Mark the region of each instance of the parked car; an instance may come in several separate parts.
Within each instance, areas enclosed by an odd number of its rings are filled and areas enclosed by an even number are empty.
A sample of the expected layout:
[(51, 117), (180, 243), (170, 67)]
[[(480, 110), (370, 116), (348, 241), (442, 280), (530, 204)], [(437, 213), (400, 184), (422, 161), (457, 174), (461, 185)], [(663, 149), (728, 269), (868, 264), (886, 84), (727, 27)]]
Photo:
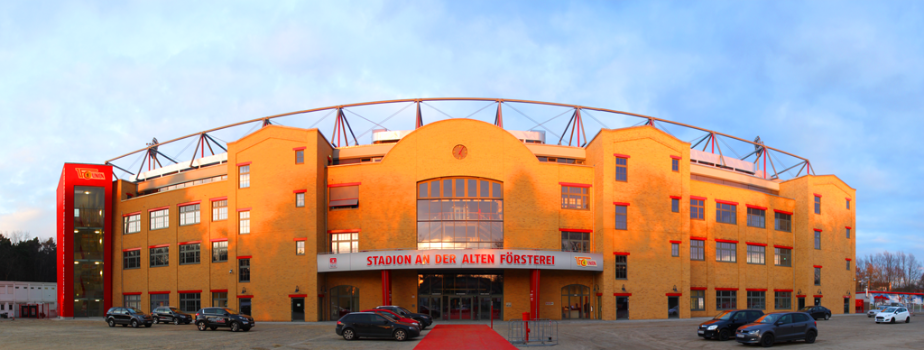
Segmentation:
[(156, 308), (152, 313), (156, 323), (166, 323), (171, 322), (176, 325), (185, 324), (191, 324), (193, 316), (187, 313), (185, 313), (174, 307), (166, 306)]
[(867, 313), (868, 317), (873, 317), (877, 314), (891, 306), (886, 305), (882, 305), (874, 308), (871, 308)]
[(344, 316), (338, 320), (335, 330), (336, 334), (341, 336), (346, 340), (355, 340), (361, 337), (380, 338), (392, 338), (399, 341), (403, 341), (420, 335), (420, 328), (411, 324), (398, 321), (382, 314), (374, 312), (355, 312)]
[(420, 323), (414, 319), (403, 317), (399, 315), (393, 311), (385, 309), (370, 309), (368, 310), (362, 310), (362, 312), (372, 312), (380, 314), (384, 314), (386, 316), (402, 322), (408, 323), (416, 326), (420, 327)]
[(148, 328), (152, 326), (154, 322), (154, 318), (150, 315), (143, 313), (140, 309), (129, 307), (112, 307), (107, 312), (105, 316), (106, 323), (113, 328), (116, 324), (120, 324), (124, 327), (130, 325), (135, 328), (143, 325)]
[(804, 307), (798, 311), (807, 313), (811, 316), (816, 320), (823, 318), (823, 319), (828, 320), (831, 318), (832, 314), (831, 310), (827, 309), (828, 308), (822, 306), (817, 305), (813, 306)]
[(734, 336), (736, 329), (741, 326), (753, 322), (765, 314), (760, 310), (729, 310), (721, 313), (710, 320), (699, 325), (697, 335), (706, 339), (716, 339), (724, 341)]
[(425, 329), (433, 323), (433, 319), (429, 315), (416, 313), (413, 313), (402, 307), (398, 306), (379, 306), (375, 309), (384, 309), (392, 311), (400, 316), (413, 319), (419, 322), (421, 330)]
[(748, 324), (737, 329), (736, 334), (736, 339), (739, 343), (750, 344), (759, 344), (764, 347), (770, 347), (776, 342), (784, 341), (805, 340), (806, 343), (814, 343), (818, 334), (817, 323), (809, 314), (802, 312), (777, 312), (764, 315), (755, 322)]
[(907, 308), (903, 307), (888, 307), (877, 314), (875, 320), (877, 324), (884, 322), (895, 323), (898, 321), (902, 321), (906, 323), (910, 323), (911, 315)]
[(232, 332), (236, 332), (239, 330), (248, 331), (253, 327), (255, 327), (255, 323), (252, 317), (248, 315), (241, 314), (234, 310), (229, 308), (202, 308), (195, 315), (195, 323), (199, 331), (204, 331), (208, 328), (215, 331), (218, 327), (229, 327)]

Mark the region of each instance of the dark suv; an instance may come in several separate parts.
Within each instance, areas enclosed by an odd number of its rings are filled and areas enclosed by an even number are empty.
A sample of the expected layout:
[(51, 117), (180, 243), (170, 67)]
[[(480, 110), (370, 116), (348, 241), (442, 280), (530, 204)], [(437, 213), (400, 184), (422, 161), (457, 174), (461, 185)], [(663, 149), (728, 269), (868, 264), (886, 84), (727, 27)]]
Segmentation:
[(152, 313), (156, 323), (166, 323), (171, 322), (177, 325), (184, 324), (188, 324), (192, 322), (192, 315), (183, 312), (174, 307), (164, 306), (155, 309)]
[(765, 314), (760, 310), (728, 310), (716, 316), (711, 320), (700, 324), (697, 332), (698, 336), (708, 339), (710, 338), (725, 341), (734, 335), (737, 328), (746, 324), (753, 322)]
[(816, 305), (817, 306), (811, 306), (803, 308), (798, 311), (802, 312), (807, 313), (815, 319), (815, 320), (823, 318), (823, 319), (828, 320), (831, 318), (832, 314), (831, 310), (830, 310), (825, 307)]
[(252, 317), (248, 315), (240, 314), (235, 310), (228, 308), (203, 308), (196, 313), (195, 318), (195, 323), (199, 331), (204, 331), (208, 328), (215, 331), (218, 327), (229, 327), (233, 333), (239, 330), (248, 331), (256, 325)]
[(739, 343), (752, 344), (759, 344), (764, 347), (770, 347), (776, 342), (783, 341), (804, 340), (808, 343), (814, 343), (818, 334), (817, 323), (809, 314), (802, 312), (776, 312), (765, 315), (753, 323), (738, 328), (736, 335), (736, 339)]
[(355, 340), (361, 337), (390, 338), (401, 341), (418, 336), (421, 330), (416, 326), (407, 323), (401, 322), (389, 317), (373, 312), (355, 312), (343, 316), (337, 323), (335, 331), (337, 335), (341, 335), (346, 340)]
[(116, 324), (120, 324), (124, 327), (130, 325), (135, 328), (139, 327), (140, 325), (144, 325), (146, 327), (151, 327), (154, 322), (153, 316), (144, 314), (140, 309), (128, 307), (112, 307), (107, 312), (105, 316), (106, 323), (113, 328)]
[(387, 306), (379, 306), (375, 309), (384, 309), (389, 310), (403, 317), (414, 319), (420, 323), (421, 330), (425, 329), (434, 322), (429, 315), (416, 313), (413, 313), (402, 307), (398, 306), (389, 305)]

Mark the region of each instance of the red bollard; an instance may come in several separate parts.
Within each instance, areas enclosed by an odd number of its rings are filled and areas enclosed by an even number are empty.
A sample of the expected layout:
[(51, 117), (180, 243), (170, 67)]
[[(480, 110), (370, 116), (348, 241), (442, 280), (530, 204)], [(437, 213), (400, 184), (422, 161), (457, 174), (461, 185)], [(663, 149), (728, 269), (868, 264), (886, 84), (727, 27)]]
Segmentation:
[(530, 312), (524, 312), (522, 315), (524, 323), (524, 329), (525, 343), (528, 344), (530, 330), (528, 326), (528, 321), (530, 316)]

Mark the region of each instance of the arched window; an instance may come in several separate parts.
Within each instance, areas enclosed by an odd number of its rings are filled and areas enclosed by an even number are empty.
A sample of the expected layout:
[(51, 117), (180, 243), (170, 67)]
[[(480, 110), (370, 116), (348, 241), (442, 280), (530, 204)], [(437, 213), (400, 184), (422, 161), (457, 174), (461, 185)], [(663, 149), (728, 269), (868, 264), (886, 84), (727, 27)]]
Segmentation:
[(500, 182), (477, 178), (454, 177), (433, 179), (418, 183), (418, 249), (426, 249), (503, 248), (503, 186)]
[(347, 285), (333, 287), (330, 291), (330, 320), (338, 320), (343, 316), (350, 313), (359, 311), (359, 288)]
[(566, 285), (561, 290), (561, 299), (562, 319), (590, 319), (592, 311), (590, 287), (578, 284)]

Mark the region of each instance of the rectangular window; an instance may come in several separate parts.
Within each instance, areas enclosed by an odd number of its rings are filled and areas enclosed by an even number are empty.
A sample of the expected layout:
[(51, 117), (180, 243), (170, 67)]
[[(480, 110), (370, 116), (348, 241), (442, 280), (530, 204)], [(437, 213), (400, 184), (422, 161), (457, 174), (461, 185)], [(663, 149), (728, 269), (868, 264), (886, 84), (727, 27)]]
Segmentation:
[(850, 260), (846, 260), (846, 270), (850, 270), (851, 261)]
[(151, 309), (152, 311), (158, 307), (165, 306), (170, 306), (169, 299), (169, 294), (151, 294), (149, 300), (150, 298)]
[(849, 210), (850, 208), (850, 201), (848, 198), (846, 201), (846, 209)]
[(765, 264), (765, 247), (763, 246), (751, 245), (747, 245), (747, 263), (750, 264), (761, 264), (761, 265)]
[(815, 196), (814, 199), (814, 205), (815, 213), (817, 214), (821, 214), (821, 197), (819, 196)]
[(179, 293), (180, 305), (180, 310), (184, 312), (194, 313), (201, 309), (201, 300), (200, 293)]
[(704, 220), (704, 201), (696, 199), (691, 199), (690, 203), (691, 207), (691, 219)]
[(212, 295), (212, 307), (226, 307), (228, 306), (227, 302), (228, 298), (227, 292), (213, 292)]
[(756, 309), (761, 310), (765, 309), (765, 291), (747, 291), (747, 309)]
[(736, 224), (736, 205), (722, 203), (716, 202), (716, 222), (732, 224)]
[(730, 310), (737, 309), (737, 291), (716, 291), (716, 310)]
[(820, 250), (821, 248), (821, 232), (817, 231), (815, 231), (814, 234), (814, 245), (816, 250)]
[(690, 240), (691, 249), (691, 253), (690, 258), (692, 260), (704, 260), (704, 241), (698, 240)]
[(627, 206), (623, 205), (615, 205), (615, 229), (620, 230), (627, 230)]
[(792, 267), (791, 260), (791, 249), (779, 248), (775, 248), (775, 265), (777, 266)]
[(787, 232), (791, 232), (791, 223), (792, 219), (790, 214), (775, 212), (775, 230)]
[(671, 256), (674, 257), (679, 257), (679, 244), (677, 243), (671, 243)]
[(150, 211), (150, 230), (162, 229), (169, 227), (169, 209), (164, 209), (160, 210)]
[(155, 248), (150, 248), (150, 267), (156, 267), (169, 266), (169, 247), (159, 247)]
[(791, 292), (775, 292), (775, 309), (780, 310), (791, 310)]
[(296, 151), (295, 152), (295, 163), (298, 164), (303, 164), (304, 162), (304, 150), (298, 150)]
[(572, 209), (585, 210), (589, 209), (589, 190), (587, 187), (565, 186), (561, 186), (561, 209)]
[(250, 282), (250, 259), (238, 259), (239, 263), (239, 282)]
[(305, 241), (296, 241), (296, 255), (305, 255)]
[(200, 243), (179, 245), (180, 263), (181, 265), (188, 264), (196, 264), (200, 263), (200, 246)]
[(335, 254), (358, 253), (358, 233), (338, 233), (336, 234), (331, 234), (331, 252)]
[(305, 193), (303, 192), (301, 193), (296, 193), (295, 200), (296, 198), (295, 203), (296, 207), (304, 207), (305, 205)]
[(213, 201), (212, 204), (213, 217), (212, 221), (217, 221), (226, 220), (228, 216), (227, 213), (227, 200), (221, 200), (217, 201)]
[(850, 239), (851, 228), (846, 228), (846, 238), (849, 239)]
[(671, 198), (671, 211), (675, 213), (679, 213), (680, 211), (680, 199), (678, 198)]
[(736, 243), (716, 242), (716, 261), (723, 262), (729, 262), (736, 263)]
[(250, 188), (250, 165), (239, 166), (239, 188)]
[(134, 214), (123, 217), (123, 234), (127, 234), (136, 233), (140, 232), (140, 214)]
[(218, 242), (212, 242), (212, 262), (226, 262), (228, 259), (228, 241), (220, 241)]
[(765, 228), (765, 210), (754, 208), (747, 208), (747, 225), (751, 227)]
[(561, 231), (562, 252), (582, 252), (586, 253), (590, 252), (590, 232), (579, 232)]
[(616, 157), (616, 167), (615, 180), (625, 182), (627, 181), (627, 165), (628, 159), (626, 158)]
[(140, 268), (140, 249), (137, 250), (123, 251), (123, 270), (128, 269), (136, 269)]
[(672, 159), (672, 171), (677, 172), (679, 172), (679, 160), (677, 159)]
[(123, 306), (127, 308), (135, 308), (140, 309), (141, 297), (140, 295), (124, 295), (123, 298)]
[(188, 205), (179, 207), (180, 215), (180, 226), (196, 224), (200, 223), (200, 207), (199, 203), (194, 205)]
[(359, 186), (355, 185), (350, 186), (341, 186), (329, 188), (329, 206), (331, 210), (338, 209), (358, 208), (358, 190)]
[(240, 211), (239, 214), (239, 234), (250, 234), (250, 211)]
[(816, 286), (820, 286), (821, 284), (821, 268), (817, 267), (815, 267), (814, 270), (814, 283)]
[(691, 311), (705, 311), (705, 290), (692, 290), (690, 294), (691, 294)]
[(623, 255), (618, 255), (614, 257), (616, 262), (615, 265), (616, 266), (615, 273), (615, 279), (627, 279), (627, 256)]

